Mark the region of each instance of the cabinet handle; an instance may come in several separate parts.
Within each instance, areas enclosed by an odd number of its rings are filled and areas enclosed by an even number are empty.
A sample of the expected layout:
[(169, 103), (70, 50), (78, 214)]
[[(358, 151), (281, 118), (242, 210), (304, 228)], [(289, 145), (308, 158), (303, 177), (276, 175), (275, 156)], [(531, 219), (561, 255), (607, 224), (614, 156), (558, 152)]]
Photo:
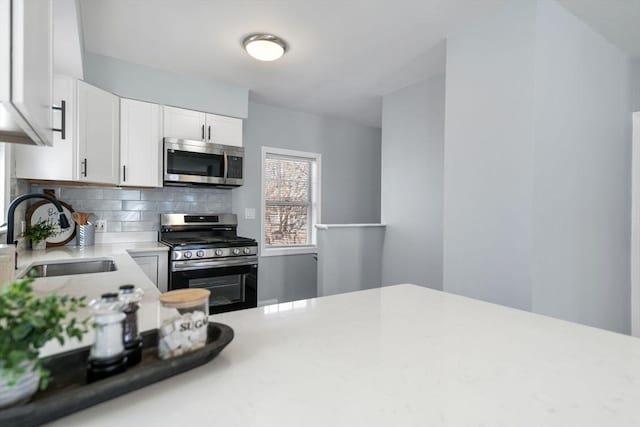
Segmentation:
[(205, 140), (205, 125), (202, 125), (202, 140)]
[(209, 124), (208, 129), (208, 140), (211, 141), (211, 127)]
[(88, 163), (87, 158), (84, 158), (83, 162), (82, 160), (82, 164), (84, 167), (83, 171), (81, 172), (85, 178), (87, 175)]
[(126, 180), (126, 165), (123, 165), (123, 182), (127, 181)]
[(66, 139), (66, 102), (65, 100), (61, 100), (61, 106), (52, 105), (52, 109), (57, 111), (61, 111), (61, 127), (59, 128), (53, 128), (52, 131), (61, 133), (61, 139), (64, 140)]

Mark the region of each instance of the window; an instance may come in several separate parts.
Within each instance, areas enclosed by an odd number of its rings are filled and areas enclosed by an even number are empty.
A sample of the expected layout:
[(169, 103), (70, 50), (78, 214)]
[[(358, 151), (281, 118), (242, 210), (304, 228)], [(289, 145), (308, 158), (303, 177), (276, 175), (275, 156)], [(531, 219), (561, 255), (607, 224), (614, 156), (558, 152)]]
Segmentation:
[(316, 252), (316, 238), (315, 225), (320, 219), (320, 172), (321, 158), (319, 154), (280, 149), (267, 147), (263, 147), (262, 154), (262, 255), (280, 255)]

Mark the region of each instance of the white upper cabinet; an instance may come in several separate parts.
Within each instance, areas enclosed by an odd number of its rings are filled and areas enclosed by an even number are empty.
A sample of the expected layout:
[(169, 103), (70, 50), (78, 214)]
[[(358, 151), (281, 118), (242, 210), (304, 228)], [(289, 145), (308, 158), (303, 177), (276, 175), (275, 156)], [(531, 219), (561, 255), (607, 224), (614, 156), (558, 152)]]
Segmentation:
[(207, 113), (167, 106), (164, 106), (164, 129), (163, 136), (184, 139), (196, 140), (220, 144), (238, 146), (242, 146), (242, 120), (234, 118)]
[(120, 185), (125, 186), (148, 187), (162, 187), (161, 163), (162, 159), (161, 116), (160, 105), (122, 98), (120, 104)]
[(51, 145), (53, 140), (52, 121), (52, 15), (51, 0), (0, 0), (0, 102), (7, 113), (6, 123), (1, 123), (2, 141), (34, 143), (40, 145)]
[(89, 182), (99, 183), (118, 184), (120, 179), (119, 170), (120, 163), (119, 158), (119, 98), (111, 93), (90, 85), (82, 81), (78, 81), (78, 116), (78, 124), (77, 124), (79, 180)]
[[(30, 146), (16, 143), (14, 150), (16, 177), (23, 179), (48, 180), (78, 180), (78, 169), (76, 165), (75, 134), (76, 92), (76, 79), (64, 76), (54, 76), (54, 104), (64, 106), (65, 111), (54, 111), (53, 122), (53, 127), (65, 132), (54, 132), (53, 139), (53, 146), (47, 147)], [(64, 125), (62, 121), (64, 115)]]
[(205, 123), (206, 117), (205, 113), (196, 111), (172, 107), (168, 106), (164, 106), (164, 137), (169, 137), (194, 140), (205, 140)]
[(206, 133), (207, 141), (212, 143), (235, 146), (243, 146), (242, 137), (243, 135), (242, 120), (240, 119), (210, 114), (206, 114)]

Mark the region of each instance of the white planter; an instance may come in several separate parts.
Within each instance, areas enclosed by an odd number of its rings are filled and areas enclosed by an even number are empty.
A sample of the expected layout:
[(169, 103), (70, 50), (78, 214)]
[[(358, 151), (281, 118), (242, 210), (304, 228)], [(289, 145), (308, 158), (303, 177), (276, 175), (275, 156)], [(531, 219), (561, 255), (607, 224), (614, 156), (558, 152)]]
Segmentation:
[(10, 386), (8, 385), (9, 379), (0, 372), (0, 408), (4, 408), (12, 405), (26, 403), (35, 392), (37, 391), (40, 379), (37, 373), (32, 370), (33, 364), (29, 362), (25, 362), (23, 366), (26, 368), (25, 372), (20, 376), (15, 384)]
[(46, 240), (40, 240), (42, 241), (34, 242), (32, 240), (32, 249), (35, 250), (45, 250), (46, 248)]

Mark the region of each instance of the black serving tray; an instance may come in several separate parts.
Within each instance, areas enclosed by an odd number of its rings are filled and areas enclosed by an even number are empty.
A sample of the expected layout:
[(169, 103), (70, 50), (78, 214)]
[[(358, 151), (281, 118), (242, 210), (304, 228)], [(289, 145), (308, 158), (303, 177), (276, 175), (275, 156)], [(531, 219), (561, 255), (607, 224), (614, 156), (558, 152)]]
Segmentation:
[(91, 383), (87, 383), (86, 370), (90, 347), (85, 347), (42, 359), (44, 367), (51, 372), (51, 380), (46, 390), (37, 392), (27, 404), (0, 410), (0, 426), (24, 427), (40, 425), (46, 423), (170, 377), (207, 363), (217, 356), (233, 339), (235, 333), (229, 326), (218, 323), (209, 323), (207, 345), (203, 348), (171, 359), (161, 360), (157, 355), (158, 329), (141, 333), (143, 341), (143, 353), (141, 362), (136, 366), (128, 368), (126, 372)]

